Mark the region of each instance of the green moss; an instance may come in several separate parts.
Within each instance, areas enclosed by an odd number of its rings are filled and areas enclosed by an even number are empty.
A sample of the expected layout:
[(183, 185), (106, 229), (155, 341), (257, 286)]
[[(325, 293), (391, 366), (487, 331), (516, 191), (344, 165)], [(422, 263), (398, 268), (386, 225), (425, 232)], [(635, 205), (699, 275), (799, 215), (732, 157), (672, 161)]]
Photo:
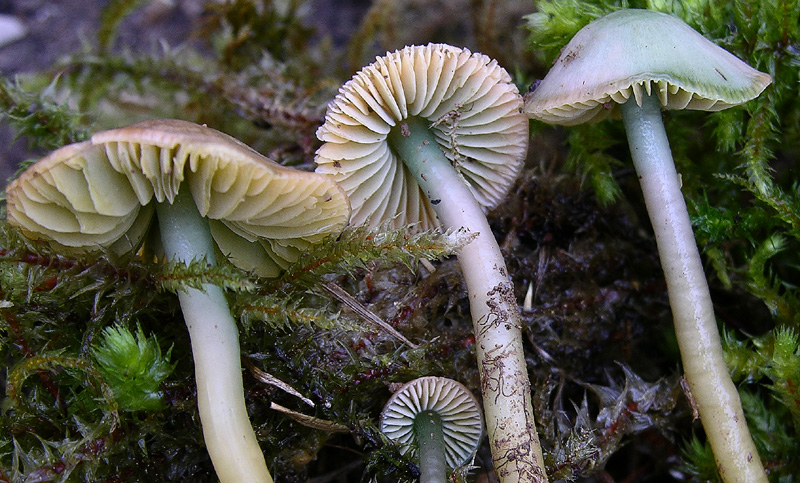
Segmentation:
[(103, 330), (101, 339), (91, 350), (97, 369), (109, 385), (120, 408), (127, 411), (156, 411), (166, 408), (161, 385), (175, 368), (169, 361), (171, 349), (163, 356), (156, 338), (148, 338), (139, 326), (134, 336), (126, 327), (112, 326)]
[[(27, 240), (4, 222), (0, 223), (0, 355), (7, 364), (0, 420), (0, 479), (36, 478), (75, 481), (215, 481), (196, 413), (191, 349), (173, 290), (210, 281), (225, 286), (240, 329), (248, 410), (270, 466), (281, 481), (305, 481), (309, 478), (413, 481), (418, 470), (378, 433), (376, 421), (391, 385), (423, 375), (448, 375), (479, 391), (469, 303), (453, 253), (462, 242), (439, 233), (353, 229), (305, 255), (278, 280), (263, 280), (223, 264), (212, 269), (199, 262), (186, 267), (96, 256), (69, 256)], [(108, 3), (99, 36), (49, 70), (0, 81), (0, 117), (36, 152), (84, 139), (93, 131), (154, 117), (181, 117), (224, 130), (285, 164), (310, 170), (318, 143), (314, 134), (338, 86), (366, 61), (410, 42), (443, 41), (493, 55), (519, 80), (542, 77), (563, 45), (586, 23), (619, 7), (654, 8), (678, 15), (703, 34), (775, 79), (764, 95), (745, 106), (716, 113), (670, 112), (665, 120), (727, 344), (726, 353), (763, 459), (777, 481), (796, 473), (798, 356), (800, 205), (796, 168), (800, 151), (800, 31), (796, 2), (777, 0), (699, 1), (591, 0), (525, 2), (470, 1), (445, 10), (440, 2), (375, 2), (345, 36), (313, 31), (302, 15), (314, 3), (238, 1), (209, 6), (184, 43), (151, 50), (125, 45), (119, 32), (149, 3), (127, 0)], [(526, 167), (503, 204), (488, 215), (503, 250), (521, 304), (530, 287), (533, 303), (523, 311), (525, 347), (548, 469), (553, 477), (582, 481), (604, 471), (615, 479), (717, 478), (715, 465), (678, 383), (678, 365), (663, 277), (619, 122), (560, 129), (534, 123)], [(375, 328), (323, 288), (333, 283), (416, 345), (416, 349)], [(272, 402), (349, 428), (349, 434), (329, 434), (305, 426), (269, 408)], [(258, 379), (259, 370), (271, 374), (293, 387), (314, 405)], [(485, 477), (492, 464), (484, 445), (467, 480)], [(419, 259), (431, 260), (435, 271), (420, 266)]]

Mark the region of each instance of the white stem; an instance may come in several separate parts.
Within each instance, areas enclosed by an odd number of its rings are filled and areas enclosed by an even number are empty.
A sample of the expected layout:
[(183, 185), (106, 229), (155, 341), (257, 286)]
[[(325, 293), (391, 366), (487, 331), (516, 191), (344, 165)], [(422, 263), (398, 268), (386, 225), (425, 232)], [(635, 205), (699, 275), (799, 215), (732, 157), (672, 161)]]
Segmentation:
[(535, 425), (531, 399), (531, 389), (522, 344), (521, 319), (513, 287), (508, 275), (502, 254), (489, 226), (482, 208), (474, 197), (466, 184), (447, 159), (425, 124), (415, 119), (407, 119), (408, 136), (392, 130), (389, 141), (414, 176), (432, 203), (444, 229), (462, 229), (479, 234), (473, 241), (461, 249), (458, 255), (469, 297), (475, 337), (486, 424), (496, 472), (502, 482), (547, 482), (542, 453)]
[[(196, 376), (198, 407), (206, 445), (217, 475), (222, 483), (252, 482), (272, 483), (272, 479), (247, 414), (244, 397), (237, 325), (231, 314), (222, 289), (215, 285), (205, 284), (202, 291), (189, 288), (177, 291), (184, 318), (190, 334)], [(159, 203), (156, 208), (164, 249), (169, 260), (188, 262), (204, 258), (209, 263), (215, 263), (214, 249), (207, 221), (200, 216), (190, 193), (185, 188), (171, 204)]]
[(661, 106), (655, 95), (644, 97), (641, 109), (632, 98), (621, 107), (634, 165), (639, 177), (651, 223), (653, 227), (664, 273), (685, 375), (698, 409), (703, 426), (714, 453), (721, 476), (725, 482), (767, 482), (766, 476), (745, 420), (739, 396), (724, 360), (720, 339), (705, 275), (661, 117)]

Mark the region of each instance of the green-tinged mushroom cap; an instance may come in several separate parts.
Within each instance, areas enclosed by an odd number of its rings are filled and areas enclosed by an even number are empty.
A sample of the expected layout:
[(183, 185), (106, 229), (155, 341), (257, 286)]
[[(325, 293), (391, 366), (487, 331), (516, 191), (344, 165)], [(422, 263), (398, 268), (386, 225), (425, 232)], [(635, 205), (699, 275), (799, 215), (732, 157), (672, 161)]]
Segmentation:
[(444, 445), (444, 454), (447, 467), (452, 469), (469, 463), (476, 453), (483, 436), (483, 425), (479, 403), (473, 394), (464, 386), (456, 381), (441, 377), (427, 376), (408, 382), (395, 392), (386, 404), (380, 418), (380, 428), (385, 435), (398, 443), (403, 454), (409, 453), (413, 457), (417, 457), (420, 435), (415, 434), (415, 419), (428, 412), (436, 413), (440, 419)]
[(524, 110), (533, 118), (554, 124), (571, 125), (599, 121), (611, 116), (619, 117), (618, 104), (624, 104), (631, 95), (641, 107), (643, 93), (655, 92), (663, 108), (717, 111), (743, 103), (759, 95), (771, 81), (770, 76), (754, 69), (701, 35), (676, 17), (652, 10), (626, 9), (617, 11), (593, 21), (578, 32), (563, 49), (546, 76), (526, 99)]
[(284, 167), (261, 155), (236, 139), (210, 128), (179, 120), (153, 120), (95, 134), (91, 140), (61, 148), (38, 162), (7, 187), (8, 219), (31, 238), (48, 240), (58, 245), (80, 251), (106, 250), (119, 255), (139, 247), (152, 218), (154, 201), (171, 203), (182, 184), (186, 184), (201, 215), (209, 219), (212, 234), (219, 248), (235, 265), (263, 276), (275, 276), (310, 245), (343, 228), (348, 221), (349, 207), (344, 192), (328, 177)]
[(526, 100), (525, 111), (533, 118), (550, 123), (570, 125), (599, 120), (619, 111), (623, 121), (633, 161), (655, 237), (663, 270), (685, 377), (723, 480), (727, 483), (754, 483), (767, 481), (767, 476), (748, 428), (739, 396), (725, 361), (708, 284), (662, 119), (663, 109), (721, 110), (750, 100), (762, 92), (771, 81), (770, 76), (755, 70), (703, 37), (678, 19), (662, 13), (645, 10), (620, 10), (594, 21), (579, 31), (562, 51), (550, 72)]
[(521, 167), (527, 148), (528, 129), (526, 117), (519, 113), (519, 94), (508, 73), (485, 55), (443, 44), (430, 44), (423, 46), (411, 46), (387, 54), (364, 68), (342, 87), (328, 108), (324, 124), (316, 133), (324, 143), (317, 153), (317, 172), (329, 174), (348, 192), (353, 210), (352, 223), (359, 224), (369, 220), (374, 226), (389, 218), (398, 226), (419, 222), (421, 230), (438, 226), (432, 206), (389, 141), (390, 135), (407, 135), (400, 132), (403, 123), (413, 119), (428, 125), (442, 150), (468, 185), (476, 200), (487, 209), (494, 207), (503, 199)]
[[(128, 253), (140, 246), (155, 211), (158, 220), (160, 240), (166, 261), (187, 264), (198, 259), (215, 266), (218, 249), (240, 267), (267, 276), (274, 275), (310, 244), (345, 227), (350, 209), (344, 192), (328, 177), (282, 167), (236, 140), (212, 129), (179, 120), (154, 120), (96, 134), (88, 141), (61, 148), (30, 167), (7, 188), (7, 219), (30, 237), (46, 240), (60, 247), (78, 251), (104, 250), (118, 254)], [(181, 287), (176, 290), (192, 345), (197, 391), (197, 404), (206, 447), (220, 482), (273, 483), (256, 434), (249, 421), (244, 394), (237, 324), (231, 313), (222, 287), (207, 282), (199, 288)]]

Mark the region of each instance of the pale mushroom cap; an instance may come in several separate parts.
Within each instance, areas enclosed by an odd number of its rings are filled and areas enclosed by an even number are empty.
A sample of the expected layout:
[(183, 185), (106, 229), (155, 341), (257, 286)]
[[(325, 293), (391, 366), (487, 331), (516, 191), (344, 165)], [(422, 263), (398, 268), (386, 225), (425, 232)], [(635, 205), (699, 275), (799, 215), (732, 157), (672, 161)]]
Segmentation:
[(402, 122), (410, 117), (417, 117), (430, 126), (438, 143), (467, 183), (478, 202), (489, 210), (503, 199), (521, 167), (527, 150), (528, 126), (526, 117), (520, 112), (522, 100), (508, 73), (494, 61), (481, 54), (443, 44), (429, 44), (424, 46), (412, 46), (387, 54), (361, 70), (339, 90), (339, 95), (329, 104), (324, 125), (317, 130), (317, 137), (324, 142), (316, 154), (317, 172), (331, 175), (347, 191), (353, 210), (351, 224), (362, 224), (368, 221), (373, 226), (394, 218), (394, 227), (419, 222), (421, 230), (437, 226), (438, 222), (431, 205), (406, 167), (388, 145), (387, 136), (392, 129), (399, 129)]
[(414, 441), (413, 421), (416, 415), (424, 411), (435, 411), (441, 417), (445, 444), (446, 463), (450, 469), (462, 466), (471, 460), (479, 447), (483, 434), (483, 423), (479, 403), (472, 393), (460, 383), (444, 377), (427, 376), (410, 381), (395, 392), (386, 404), (380, 418), (380, 429), (387, 437), (400, 444), (400, 451), (404, 454), (409, 453), (416, 458), (417, 447)]
[(717, 111), (743, 103), (759, 95), (771, 82), (771, 77), (750, 67), (733, 55), (702, 36), (678, 18), (656, 11), (624, 8), (591, 22), (579, 31), (563, 49), (548, 73), (531, 94), (526, 95), (524, 111), (532, 118), (554, 124), (571, 125), (602, 120), (619, 112), (618, 104), (625, 103), (632, 94), (640, 106), (643, 92), (655, 91), (664, 109), (687, 109)]
[(233, 138), (210, 128), (179, 120), (154, 120), (95, 134), (90, 140), (58, 149), (32, 166), (6, 187), (8, 222), (20, 227), (29, 238), (48, 240), (59, 246), (82, 252), (105, 250), (118, 254), (130, 252), (139, 246), (149, 226), (153, 211), (153, 201), (170, 203), (185, 181), (201, 215), (209, 218), (212, 234), (222, 253), (238, 266), (264, 276), (273, 276), (297, 258), (300, 252), (329, 235), (341, 231), (348, 221), (349, 207), (345, 193), (328, 177), (284, 167), (265, 157)]

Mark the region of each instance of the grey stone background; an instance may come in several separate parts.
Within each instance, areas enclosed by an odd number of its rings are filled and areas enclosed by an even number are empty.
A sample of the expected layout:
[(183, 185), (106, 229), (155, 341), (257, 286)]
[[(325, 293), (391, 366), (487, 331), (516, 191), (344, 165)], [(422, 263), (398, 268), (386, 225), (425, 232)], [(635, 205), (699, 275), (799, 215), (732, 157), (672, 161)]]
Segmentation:
[[(47, 70), (57, 63), (58, 59), (81, 48), (84, 43), (95, 43), (101, 12), (109, 0), (0, 0), (0, 16), (18, 21), (25, 31), (22, 37), (14, 41), (2, 41), (11, 31), (0, 32), (0, 76), (13, 78), (16, 74)], [(186, 41), (191, 29), (202, 13), (206, 0), (152, 0), (131, 15), (121, 25), (117, 44), (136, 49), (152, 49), (162, 38), (172, 46)], [(335, 42), (342, 43), (355, 28), (371, 3), (367, 0), (312, 0), (306, 3), (307, 22), (321, 34), (328, 34)], [(20, 161), (43, 153), (30, 153), (24, 140), (15, 140), (13, 131), (0, 119), (0, 186), (4, 186)]]

